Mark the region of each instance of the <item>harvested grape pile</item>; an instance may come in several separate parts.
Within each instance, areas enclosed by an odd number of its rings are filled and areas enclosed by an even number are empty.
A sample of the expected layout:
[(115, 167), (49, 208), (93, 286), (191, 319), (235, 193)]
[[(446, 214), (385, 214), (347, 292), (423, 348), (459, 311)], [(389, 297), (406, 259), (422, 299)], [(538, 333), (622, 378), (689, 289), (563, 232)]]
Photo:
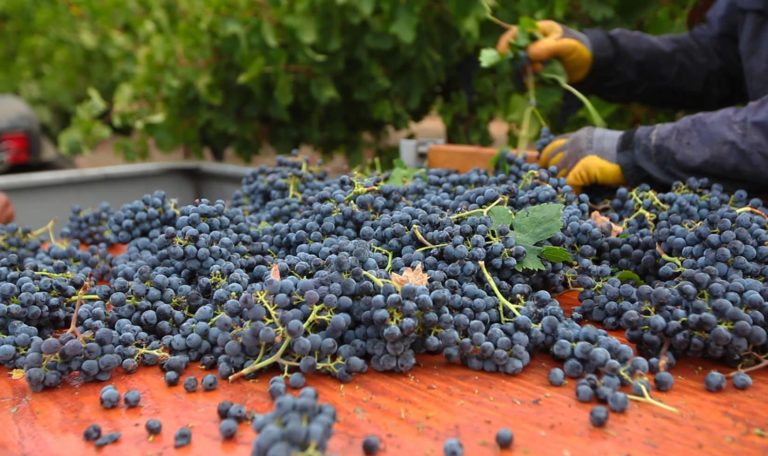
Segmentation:
[[(598, 402), (588, 419), (596, 426), (610, 426), (609, 414), (624, 412), (630, 399), (673, 410), (652, 395), (673, 388), (675, 361), (685, 355), (720, 360), (727, 371), (747, 371), (766, 365), (768, 245), (764, 203), (740, 190), (728, 195), (719, 185), (695, 178), (661, 194), (645, 186), (617, 190), (611, 200), (591, 203), (586, 195), (577, 195), (550, 171), (509, 157), (505, 173), (396, 170), (383, 174), (329, 177), (298, 159), (281, 159), (276, 167), (257, 168), (228, 203), (201, 200), (181, 208), (160, 191), (113, 211), (107, 204), (88, 212), (76, 207), (60, 241), (49, 226), (37, 231), (10, 225), (0, 227), (0, 363), (23, 374), (33, 392), (60, 385), (64, 376), (75, 374), (86, 380), (107, 381), (116, 368), (131, 372), (143, 365), (161, 365), (168, 385), (178, 383), (187, 365), (195, 362), (229, 380), (284, 373), (287, 380), (270, 381), (269, 392), (276, 401), (272, 414), (250, 418), (257, 430), (270, 429), (254, 447), (254, 454), (323, 448), (331, 433), (332, 419), (323, 417), (315, 430), (287, 429), (279, 415), (299, 413), (300, 400), (284, 399), (288, 385), (303, 387), (303, 374), (320, 371), (345, 382), (368, 370), (408, 372), (422, 353), (442, 353), (449, 362), (460, 363), (471, 369), (514, 374), (521, 372), (537, 352), (549, 353), (564, 365), (549, 372), (550, 383), (557, 386), (572, 377), (578, 401)], [(568, 317), (554, 296), (561, 291), (579, 289), (581, 305)], [(721, 373), (707, 375), (706, 389), (720, 391), (727, 380)], [(606, 330), (623, 329), (635, 349), (608, 334)], [(752, 384), (745, 372), (732, 378), (735, 388)], [(125, 253), (113, 256), (107, 248), (114, 243), (128, 244)], [(215, 388), (215, 377), (204, 380), (203, 388)], [(222, 428), (222, 436), (234, 432), (229, 421)], [(457, 452), (461, 444), (452, 442), (445, 447)]]

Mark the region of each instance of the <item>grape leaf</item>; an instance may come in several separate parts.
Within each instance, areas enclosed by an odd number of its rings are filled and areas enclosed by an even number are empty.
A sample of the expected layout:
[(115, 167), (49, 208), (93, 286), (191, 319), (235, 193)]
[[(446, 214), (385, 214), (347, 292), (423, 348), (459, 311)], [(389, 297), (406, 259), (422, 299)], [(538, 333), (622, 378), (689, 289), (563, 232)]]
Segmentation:
[(629, 270), (623, 270), (618, 272), (615, 277), (623, 283), (634, 281), (637, 285), (644, 284), (644, 282), (639, 275)]
[(495, 65), (500, 62), (502, 58), (496, 49), (492, 48), (485, 48), (481, 50), (479, 57), (479, 61), (482, 68), (487, 68)]
[(540, 256), (545, 259), (552, 262), (561, 263), (567, 261), (573, 261), (573, 260), (570, 254), (565, 248), (556, 246), (544, 246), (541, 251)]
[(397, 158), (394, 163), (395, 165), (391, 172), (390, 176), (386, 182), (386, 184), (392, 185), (397, 187), (401, 187), (410, 182), (414, 178), (416, 174), (420, 173), (422, 170), (415, 168), (408, 168), (403, 161)]
[(545, 266), (541, 260), (540, 255), (542, 251), (541, 247), (530, 245), (522, 245), (526, 251), (526, 256), (516, 264), (515, 268), (517, 271), (530, 270), (544, 270)]
[(516, 239), (519, 244), (528, 244), (532, 245), (544, 240), (560, 232), (563, 223), (562, 218), (564, 206), (558, 203), (547, 203), (529, 207), (516, 213), (512, 224)]
[(554, 246), (536, 246), (536, 244), (560, 232), (563, 223), (562, 216), (564, 205), (556, 203), (548, 203), (529, 207), (514, 214), (512, 225), (513, 229), (512, 234), (515, 238), (516, 244), (526, 249), (526, 257), (516, 265), (516, 270), (541, 270), (545, 268), (542, 259), (554, 262), (572, 261), (572, 257), (565, 248)]
[(502, 226), (510, 226), (514, 218), (514, 214), (508, 207), (504, 206), (493, 206), (488, 212), (493, 224), (493, 228), (498, 228)]

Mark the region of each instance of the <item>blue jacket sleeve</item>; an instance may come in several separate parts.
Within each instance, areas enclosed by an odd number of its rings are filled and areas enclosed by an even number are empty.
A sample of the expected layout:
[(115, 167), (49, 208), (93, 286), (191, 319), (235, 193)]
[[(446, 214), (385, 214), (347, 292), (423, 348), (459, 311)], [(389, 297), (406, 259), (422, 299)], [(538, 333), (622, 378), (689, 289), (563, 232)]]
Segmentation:
[(642, 127), (625, 132), (621, 138), (618, 153), (618, 160), (628, 184), (636, 185), (642, 182), (654, 181), (658, 184), (669, 185), (676, 181), (683, 181), (689, 177), (710, 177), (730, 187), (736, 187), (761, 192), (768, 192), (768, 95), (741, 107), (734, 107), (691, 115), (674, 122)]
[[(708, 13), (706, 20), (686, 34), (655, 36), (633, 31), (619, 29), (608, 32), (600, 30), (586, 30), (585, 34), (590, 38), (594, 60), (589, 76), (576, 87), (582, 90), (613, 102), (639, 102), (653, 106), (697, 110), (710, 110), (745, 102), (748, 98), (739, 48), (739, 25), (745, 13), (736, 0), (717, 1)], [(768, 29), (763, 28), (761, 36), (754, 39), (768, 39)]]

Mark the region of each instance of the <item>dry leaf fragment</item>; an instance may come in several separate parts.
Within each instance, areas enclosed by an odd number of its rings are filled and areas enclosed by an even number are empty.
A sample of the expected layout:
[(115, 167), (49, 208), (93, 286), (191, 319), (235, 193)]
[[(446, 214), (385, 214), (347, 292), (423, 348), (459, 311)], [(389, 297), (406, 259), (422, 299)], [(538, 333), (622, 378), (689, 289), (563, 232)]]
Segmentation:
[(620, 225), (615, 224), (607, 217), (601, 214), (597, 211), (593, 211), (591, 214), (591, 220), (595, 221), (598, 226), (602, 228), (604, 226), (610, 226), (610, 232), (612, 237), (615, 237), (622, 233), (623, 229)]
[(428, 282), (428, 275), (423, 271), (420, 263), (414, 268), (405, 268), (402, 274), (391, 273), (391, 280), (397, 285), (401, 287), (408, 283), (416, 286), (427, 286)]
[(277, 263), (272, 266), (270, 273), (270, 277), (276, 280), (281, 280), (279, 269), (279, 265)]

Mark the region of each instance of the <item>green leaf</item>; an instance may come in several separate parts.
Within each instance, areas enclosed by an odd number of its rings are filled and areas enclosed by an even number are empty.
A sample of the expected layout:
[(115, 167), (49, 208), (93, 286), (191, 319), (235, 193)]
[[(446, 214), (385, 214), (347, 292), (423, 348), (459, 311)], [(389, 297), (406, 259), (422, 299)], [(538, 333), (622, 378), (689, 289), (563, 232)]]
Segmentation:
[(406, 44), (410, 44), (413, 43), (416, 37), (416, 33), (419, 19), (418, 14), (406, 6), (406, 4), (401, 4), (397, 11), (394, 22), (390, 26), (389, 31), (393, 34), (398, 37), (400, 41)]
[(508, 122), (517, 124), (521, 123), (526, 111), (530, 107), (530, 103), (528, 97), (522, 94), (511, 94), (507, 107), (507, 114), (506, 119)]
[(534, 32), (538, 31), (538, 24), (536, 19), (526, 16), (521, 16), (518, 21), (518, 27), (525, 30), (529, 32)]
[(273, 25), (267, 20), (261, 20), (261, 28), (262, 36), (265, 42), (269, 47), (274, 48), (278, 47), (278, 43)]
[(502, 60), (501, 56), (496, 49), (492, 48), (485, 48), (480, 51), (479, 60), (480, 64), (482, 68), (486, 68), (494, 66)]
[(544, 246), (540, 254), (540, 257), (554, 263), (560, 263), (568, 261), (573, 261), (572, 257), (568, 251), (565, 248), (556, 246)]
[(558, 203), (548, 203), (536, 205), (519, 211), (515, 214), (513, 223), (514, 233), (518, 244), (533, 244), (545, 240), (561, 231), (562, 225), (562, 217), (564, 206)]
[(539, 257), (543, 248), (530, 245), (522, 245), (526, 251), (526, 255), (521, 261), (516, 264), (515, 268), (517, 271), (530, 270), (544, 270), (545, 266)]
[(497, 229), (500, 227), (505, 226), (509, 227), (512, 222), (514, 218), (514, 214), (509, 208), (505, 206), (500, 206), (498, 205), (491, 208), (488, 212), (493, 224), (493, 228)]
[(518, 31), (513, 43), (516, 48), (520, 50), (527, 48), (531, 41), (530, 37), (530, 33), (526, 29), (522, 28), (518, 28)]
[(644, 284), (644, 282), (639, 275), (629, 270), (622, 270), (614, 276), (623, 283), (634, 281), (638, 285)]
[(375, 8), (376, 4), (376, 0), (357, 0), (352, 3), (356, 4), (361, 13), (366, 17), (370, 17), (373, 12)]
[(251, 62), (243, 72), (238, 75), (236, 82), (239, 84), (246, 84), (255, 79), (261, 74), (263, 70), (265, 65), (265, 61), (263, 57), (257, 54), (251, 61)]
[(423, 170), (416, 168), (408, 168), (400, 158), (394, 160), (394, 167), (391, 172), (385, 184), (401, 187), (412, 181), (415, 176)]
[(275, 91), (275, 98), (281, 106), (285, 107), (291, 104), (293, 100), (292, 85), (291, 77), (285, 73), (279, 73), (277, 81)]
[(320, 103), (327, 103), (333, 100), (338, 100), (340, 97), (338, 92), (332, 81), (327, 78), (317, 78), (310, 81), (310, 91), (313, 97)]

